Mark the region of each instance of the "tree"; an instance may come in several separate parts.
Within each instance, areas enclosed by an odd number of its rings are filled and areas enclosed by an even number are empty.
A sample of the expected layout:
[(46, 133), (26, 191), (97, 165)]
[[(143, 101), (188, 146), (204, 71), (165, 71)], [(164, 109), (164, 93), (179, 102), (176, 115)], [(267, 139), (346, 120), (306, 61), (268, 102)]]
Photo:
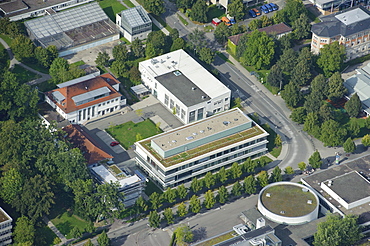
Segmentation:
[(349, 101), (347, 101), (344, 107), (351, 118), (352, 117), (357, 117), (361, 109), (361, 102), (357, 94), (358, 93), (356, 93), (352, 95)]
[(309, 161), (309, 163), (312, 167), (316, 169), (316, 168), (320, 168), (322, 164), (322, 159), (319, 152), (317, 150), (310, 156)]
[(177, 208), (177, 214), (179, 217), (183, 217), (186, 216), (187, 212), (187, 210), (186, 206), (183, 202), (179, 204)]
[(120, 77), (124, 77), (125, 76), (127, 71), (128, 71), (128, 67), (126, 63), (122, 61), (118, 60), (116, 60), (112, 62), (111, 68), (112, 72), (114, 72), (116, 76)]
[(298, 85), (296, 83), (290, 82), (284, 87), (284, 89), (281, 93), (281, 95), (285, 102), (289, 107), (296, 107), (300, 101), (301, 99), (300, 89)]
[(175, 39), (170, 49), (171, 52), (176, 50), (183, 49), (186, 47), (186, 44), (183, 38), (178, 38), (176, 39)]
[(163, 196), (164, 200), (165, 200), (170, 203), (173, 203), (176, 199), (176, 190), (174, 189), (170, 189), (172, 188), (168, 187), (165, 192), (164, 192), (162, 196)]
[(96, 64), (101, 67), (105, 67), (109, 66), (109, 62), (110, 58), (108, 53), (104, 51), (103, 53), (101, 52), (99, 52), (97, 57), (95, 61)]
[(202, 181), (197, 179), (198, 178), (193, 178), (191, 183), (190, 187), (194, 193), (196, 193), (202, 189)]
[(151, 208), (155, 210), (159, 208), (162, 204), (162, 199), (160, 195), (156, 192), (154, 192), (149, 196), (149, 200), (151, 203)]
[(287, 18), (280, 21), (286, 21), (290, 24), (295, 23), (293, 22), (299, 18), (301, 14), (306, 14), (307, 12), (307, 11), (302, 1), (296, 0), (287, 0), (284, 9), (282, 10), (285, 18)]
[(283, 71), (287, 73), (290, 73), (297, 63), (297, 53), (292, 49), (285, 49), (280, 57), (279, 61), (277, 63), (282, 70)]
[(308, 19), (307, 14), (301, 14), (298, 19), (297, 19), (294, 21), (292, 26), (293, 28), (294, 37), (299, 40), (302, 39), (307, 38), (311, 33), (311, 27), (309, 17)]
[(285, 84), (285, 83), (282, 70), (278, 64), (276, 64), (272, 66), (270, 72), (267, 77), (267, 83), (268, 83), (272, 86), (277, 87), (281, 89), (282, 89)]
[(21, 173), (16, 169), (15, 168), (11, 168), (11, 169), (5, 172), (3, 172), (3, 176), (0, 178), (0, 182), (1, 186), (0, 193), (1, 198), (8, 204), (12, 204), (15, 198), (20, 195), (24, 180)]
[(217, 179), (222, 183), (224, 183), (227, 179), (228, 181), (228, 172), (224, 169), (226, 168), (222, 167), (217, 174)]
[(242, 187), (240, 183), (239, 182), (238, 180), (237, 182), (235, 182), (232, 188), (231, 193), (235, 196), (240, 196), (242, 193)]
[(328, 84), (328, 98), (333, 101), (335, 101), (342, 98), (345, 94), (347, 91), (343, 84), (343, 80), (340, 73), (339, 72), (335, 72), (330, 78)]
[(247, 176), (244, 180), (244, 187), (245, 193), (250, 194), (254, 194), (256, 191), (256, 180), (253, 175), (251, 175)]
[[(199, 51), (202, 47), (206, 47), (207, 45), (205, 34), (205, 32), (197, 28), (196, 27), (188, 36), (188, 38), (190, 42), (191, 48), (197, 51)], [(220, 26), (222, 24), (221, 22)]]
[(324, 146), (337, 146), (342, 145), (343, 141), (344, 143), (344, 138), (347, 134), (347, 133), (346, 129), (342, 128), (341, 127), (339, 123), (333, 120), (328, 120), (323, 123), (321, 127), (321, 134), (320, 139), (324, 144)]
[(231, 35), (235, 35), (245, 33), (247, 30), (245, 25), (240, 25), (237, 23), (236, 23), (232, 25), (230, 29), (231, 33)]
[(236, 162), (234, 162), (231, 167), (230, 169), (231, 177), (232, 179), (236, 179), (240, 177), (242, 174), (241, 166)]
[(17, 219), (13, 234), (14, 238), (14, 241), (16, 245), (32, 245), (34, 244), (35, 236), (35, 228), (33, 223), (30, 219), (25, 216), (22, 216)]
[(149, 215), (149, 219), (148, 219), (150, 227), (157, 228), (159, 227), (160, 223), (160, 216), (156, 210), (152, 211), (151, 211)]
[(193, 21), (201, 22), (202, 23), (206, 23), (207, 21), (207, 16), (208, 6), (207, 6), (205, 1), (201, 0), (197, 0), (195, 4), (192, 6), (192, 10), (190, 14), (191, 17)]
[(189, 226), (183, 225), (182, 225), (178, 227), (174, 230), (174, 233), (176, 233), (176, 242), (179, 246), (180, 245), (184, 243), (188, 243), (192, 242), (193, 238), (193, 234)]
[(319, 111), (319, 115), (320, 119), (322, 122), (327, 121), (334, 118), (333, 110), (331, 106), (327, 103), (322, 103), (324, 104), (320, 107)]
[(282, 50), (290, 49), (292, 46), (292, 40), (291, 35), (287, 34), (289, 35), (285, 35), (281, 37), (278, 41), (279, 41), (279, 44), (280, 50), (284, 51)]
[(319, 137), (320, 135), (320, 131), (319, 120), (318, 116), (316, 112), (310, 112), (312, 113), (308, 113), (306, 118), (304, 124), (303, 130), (307, 132), (307, 133), (316, 137)]
[(350, 153), (354, 152), (356, 148), (356, 144), (354, 142), (351, 138), (349, 138), (344, 142), (343, 147), (345, 152)]
[(197, 213), (199, 212), (201, 208), (201, 204), (199, 199), (198, 196), (194, 195), (193, 195), (190, 200), (189, 205), (189, 210), (193, 212), (193, 213)]
[(204, 197), (205, 195), (204, 205), (207, 209), (211, 209), (215, 204), (216, 202), (213, 192), (210, 190), (209, 190), (205, 193)]
[(52, 78), (54, 83), (57, 84), (77, 78), (82, 76), (85, 74), (84, 70), (76, 68), (77, 67), (70, 67), (66, 59), (59, 57), (55, 59), (54, 60), (50, 66), (49, 73)]
[(270, 183), (272, 183), (282, 181), (282, 176), (281, 172), (282, 173), (281, 169), (277, 166), (273, 169), (273, 173), (272, 171), (270, 178)]
[(133, 82), (139, 84), (141, 81), (141, 74), (137, 66), (132, 66), (128, 73), (129, 79)]
[(253, 19), (248, 25), (248, 29), (252, 31), (254, 31), (262, 27), (262, 21), (259, 19)]
[(143, 197), (141, 196), (139, 196), (137, 200), (135, 202), (136, 207), (138, 208), (140, 212), (144, 212), (148, 210), (148, 206)]
[(293, 109), (291, 114), (290, 116), (291, 120), (297, 123), (302, 124), (305, 122), (306, 116), (307, 115), (305, 107), (298, 107)]
[(228, 199), (228, 194), (229, 196), (227, 189), (226, 190), (225, 186), (221, 186), (218, 191), (218, 202), (221, 204), (227, 203), (226, 202)]
[(254, 172), (255, 168), (257, 167), (256, 165), (256, 161), (252, 161), (250, 157), (248, 157), (246, 161), (243, 164), (243, 168), (244, 172), (250, 173)]
[(307, 166), (305, 162), (299, 162), (298, 165), (298, 167), (302, 172), (306, 169), (306, 165)]
[(264, 32), (260, 32), (256, 30), (249, 34), (248, 33), (247, 47), (240, 61), (245, 65), (251, 65), (256, 67), (256, 69), (266, 68), (269, 67), (274, 57), (275, 51), (275, 41)]
[(182, 185), (178, 186), (177, 190), (177, 194), (180, 199), (185, 199), (188, 193), (188, 191), (185, 187), (184, 184), (180, 184)]
[(103, 232), (98, 236), (97, 241), (99, 246), (109, 246), (110, 244), (110, 240), (107, 235), (104, 229)]
[(317, 65), (323, 70), (325, 77), (329, 78), (329, 77), (333, 75), (333, 73), (338, 72), (341, 68), (343, 64), (345, 57), (345, 47), (344, 45), (340, 45), (338, 41), (335, 41), (335, 42), (325, 45), (320, 49), (320, 53), (319, 57), (317, 61)]
[(291, 82), (293, 82), (299, 85), (300, 86), (306, 85), (310, 79), (311, 77), (311, 73), (310, 68), (307, 63), (307, 61), (300, 61), (302, 62), (298, 62), (294, 67), (291, 74)]
[[(52, 48), (48, 48), (53, 46), (50, 46), (46, 49), (42, 47), (36, 47), (34, 50), (35, 57), (39, 64), (48, 69), (55, 58), (53, 53), (48, 50), (52, 50)], [(53, 47), (55, 47), (54, 45)]]
[(235, 107), (239, 108), (243, 108), (242, 107), (241, 105), (242, 101), (240, 97), (236, 97), (234, 100), (234, 103)]
[[(242, 35), (239, 40), (238, 46), (236, 48), (236, 57), (240, 59), (243, 55), (246, 49), (248, 38), (248, 37), (247, 33), (246, 33)], [(222, 23), (219, 25), (220, 26)], [(216, 29), (217, 31), (217, 28)]]
[(108, 220), (112, 223), (113, 220), (118, 217), (120, 211), (124, 210), (124, 205), (122, 202), (124, 199), (123, 193), (119, 192), (119, 186), (118, 182), (114, 183), (107, 183), (96, 186), (96, 191), (93, 195), (95, 202), (96, 210), (97, 215), (102, 217)]
[(215, 56), (215, 53), (212, 51), (213, 50), (207, 47), (204, 47), (200, 49), (199, 54), (199, 59), (203, 61), (207, 64), (211, 64), (214, 60)]
[(15, 58), (20, 61), (25, 61), (34, 58), (34, 46), (31, 40), (27, 37), (23, 35), (19, 35), (15, 38), (14, 38), (10, 46), (11, 49), (14, 54)]
[(262, 28), (264, 27), (271, 26), (273, 24), (273, 20), (268, 17), (269, 16), (264, 15), (260, 18), (262, 25), (261, 24)]
[(323, 105), (323, 101), (319, 98), (318, 99), (317, 94), (311, 92), (306, 98), (306, 99), (304, 103), (304, 107), (306, 111), (306, 112), (310, 113), (311, 112), (318, 112), (322, 105)]
[(164, 208), (164, 213), (163, 213), (165, 218), (167, 221), (167, 222), (169, 225), (174, 223), (174, 218), (173, 213), (171, 208), (166, 208), (165, 210)]
[(78, 227), (75, 226), (75, 228), (74, 226), (70, 232), (70, 234), (73, 238), (77, 238), (76, 239), (81, 237), (82, 236), (82, 232), (80, 231)]
[(86, 241), (87, 242), (82, 245), (84, 246), (94, 246), (94, 245), (91, 241), (91, 239), (89, 239)]
[(162, 0), (147, 0), (145, 1), (144, 2), (144, 7), (147, 11), (151, 12), (156, 15), (159, 15), (165, 12), (164, 3), (164, 1)]
[(326, 98), (328, 89), (327, 82), (324, 76), (325, 75), (320, 74), (314, 78), (311, 83), (311, 94), (315, 94), (316, 98), (318, 98), (318, 100), (323, 100)]
[(244, 16), (245, 12), (244, 11), (244, 7), (243, 0), (235, 0), (228, 4), (227, 9), (230, 16), (234, 16), (237, 20), (242, 20)]
[[(114, 46), (112, 51), (113, 57), (116, 60), (124, 62), (127, 61), (128, 55), (128, 51), (126, 45), (122, 44), (120, 44), (115, 46)], [(135, 45), (138, 45), (137, 41)], [(131, 47), (134, 46), (133, 43)], [(133, 42), (135, 42), (134, 40)]]
[(259, 185), (262, 187), (264, 187), (268, 185), (268, 175), (266, 171), (261, 171), (258, 175), (257, 180), (258, 178)]
[(210, 172), (207, 172), (204, 178), (204, 183), (205, 185), (208, 189), (215, 184), (215, 179), (214, 175)]
[(277, 135), (275, 138), (274, 143), (275, 147), (276, 145), (277, 147), (282, 145), (282, 140), (280, 135)]
[(351, 134), (351, 136), (355, 137), (356, 136), (360, 133), (361, 129), (359, 122), (355, 119), (351, 120), (350, 121), (349, 130)]
[(157, 55), (163, 53), (163, 50), (166, 43), (166, 35), (161, 31), (152, 31), (154, 32), (150, 32), (147, 37), (147, 44), (150, 43), (152, 44), (155, 50)]
[(147, 43), (146, 46), (145, 51), (145, 55), (147, 59), (153, 58), (154, 57), (158, 55), (157, 52), (152, 43)]
[(329, 214), (325, 221), (319, 223), (318, 226), (317, 231), (314, 235), (314, 240), (313, 245), (318, 246), (324, 245), (328, 246), (351, 245), (359, 241), (362, 237), (361, 231), (360, 227), (357, 222), (357, 217), (354, 215), (348, 215), (343, 218), (336, 215)]
[(290, 175), (294, 174), (294, 170), (291, 166), (287, 166), (289, 167), (286, 167), (284, 171), (286, 173), (284, 174)]
[(136, 38), (132, 41), (131, 46), (131, 52), (133, 52), (134, 56), (138, 58), (143, 57), (144, 57), (145, 53), (145, 47), (144, 49), (143, 44), (141, 40), (137, 38)]
[(368, 134), (367, 134), (361, 139), (361, 143), (366, 147), (370, 146), (370, 135)]

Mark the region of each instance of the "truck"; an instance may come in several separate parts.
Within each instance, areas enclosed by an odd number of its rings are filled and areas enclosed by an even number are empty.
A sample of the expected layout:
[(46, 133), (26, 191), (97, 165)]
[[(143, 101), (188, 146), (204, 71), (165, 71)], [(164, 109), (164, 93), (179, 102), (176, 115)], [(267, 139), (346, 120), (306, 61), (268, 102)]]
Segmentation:
[(213, 25), (218, 26), (221, 22), (221, 20), (217, 18), (213, 18), (212, 20), (212, 24), (215, 24)]
[(230, 14), (227, 14), (227, 18), (229, 19), (231, 24), (234, 25), (232, 24), (236, 24), (236, 21), (234, 17), (229, 15)]
[(230, 21), (227, 17), (226, 18), (225, 16), (221, 18), (221, 21), (225, 23), (225, 25), (230, 26), (232, 25)]

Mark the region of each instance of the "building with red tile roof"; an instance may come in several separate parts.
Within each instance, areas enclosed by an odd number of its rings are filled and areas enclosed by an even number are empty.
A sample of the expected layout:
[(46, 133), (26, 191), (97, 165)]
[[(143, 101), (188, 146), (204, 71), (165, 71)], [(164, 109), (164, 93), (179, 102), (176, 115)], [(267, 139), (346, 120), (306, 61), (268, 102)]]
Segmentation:
[(88, 120), (111, 112), (119, 110), (122, 106), (126, 104), (126, 100), (119, 92), (119, 86), (120, 82), (111, 74), (107, 73), (102, 75), (97, 76), (93, 74), (88, 75), (57, 85), (58, 88), (45, 93), (46, 102), (52, 106), (61, 116), (73, 124), (82, 124)]
[(84, 156), (86, 160), (88, 165), (91, 165), (99, 162), (103, 160), (111, 159), (114, 157), (104, 151), (100, 148), (99, 148), (97, 144), (80, 126), (75, 124), (71, 124), (61, 129), (67, 133), (66, 139), (67, 138), (69, 142), (73, 144), (73, 146), (80, 149)]

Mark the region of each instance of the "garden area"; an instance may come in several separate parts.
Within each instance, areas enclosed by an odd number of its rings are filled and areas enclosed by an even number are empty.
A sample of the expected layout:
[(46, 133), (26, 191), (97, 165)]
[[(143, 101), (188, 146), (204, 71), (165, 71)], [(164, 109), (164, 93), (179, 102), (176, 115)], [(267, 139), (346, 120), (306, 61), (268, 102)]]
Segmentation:
[(15, 73), (17, 78), (20, 83), (26, 83), (33, 80), (42, 77), (30, 71), (17, 64), (15, 64), (13, 69), (12, 70), (13, 73)]
[(73, 212), (69, 210), (62, 210), (60, 215), (51, 220), (52, 222), (58, 229), (62, 234), (66, 236), (67, 240), (68, 239), (74, 238), (73, 233), (74, 228), (78, 228), (80, 232), (84, 232), (87, 228), (88, 222), (73, 214)]
[(209, 6), (207, 14), (208, 22), (211, 22), (213, 18), (218, 18), (220, 19), (224, 16), (226, 16), (225, 11), (225, 9), (217, 7), (216, 5), (213, 5)]
[(144, 121), (137, 123), (131, 121), (120, 125), (114, 126), (109, 127), (106, 131), (126, 149), (129, 149), (136, 142), (149, 137), (153, 136), (162, 132), (162, 130), (157, 126), (149, 119), (144, 120)]
[(128, 8), (122, 5), (119, 1), (115, 0), (103, 0), (98, 2), (100, 6), (112, 21), (115, 23), (116, 19), (115, 18), (116, 14)]

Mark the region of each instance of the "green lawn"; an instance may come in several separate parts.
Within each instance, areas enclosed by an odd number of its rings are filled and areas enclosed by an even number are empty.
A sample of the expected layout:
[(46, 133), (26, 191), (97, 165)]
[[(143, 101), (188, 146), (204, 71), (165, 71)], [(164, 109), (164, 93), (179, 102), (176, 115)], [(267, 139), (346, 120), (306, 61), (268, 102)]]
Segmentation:
[(138, 133), (140, 133), (143, 140), (144, 139), (150, 137), (162, 132), (161, 130), (157, 131), (155, 124), (151, 121), (151, 120), (147, 119), (145, 121), (137, 123), (136, 124), (131, 121), (117, 126), (111, 127), (108, 129), (106, 129), (108, 133), (120, 143), (125, 149), (129, 149), (131, 145), (133, 145), (136, 141), (136, 137)]
[(129, 0), (123, 0), (123, 1), (127, 6), (131, 8), (135, 7), (135, 5)]
[(49, 81), (45, 81), (39, 84), (37, 84), (38, 90), (42, 92), (46, 92), (57, 88), (57, 87), (54, 82), (51, 81), (53, 80), (47, 80)]
[(230, 239), (234, 237), (234, 232), (232, 231), (233, 232), (229, 232), (225, 234), (221, 235), (217, 237), (204, 242), (198, 245), (199, 246), (211, 246), (224, 241)]
[(86, 63), (82, 60), (80, 61), (75, 62), (69, 65), (73, 66), (76, 66), (77, 67), (85, 64)]
[(0, 38), (1, 38), (10, 46), (12, 42), (13, 39), (9, 37), (9, 36), (4, 34), (0, 34)]
[(127, 9), (126, 7), (122, 5), (119, 1), (115, 0), (103, 0), (98, 2), (100, 6), (112, 21), (115, 23), (115, 15), (123, 10)]
[(225, 10), (223, 9), (219, 9), (216, 5), (213, 5), (209, 6), (207, 14), (208, 22), (211, 22), (213, 18), (217, 18), (221, 19), (221, 17), (225, 16)]
[(189, 24), (186, 19), (184, 19), (181, 15), (177, 14), (178, 17), (182, 23), (186, 26)]
[[(49, 246), (54, 245), (54, 242), (60, 241), (56, 235), (48, 226), (44, 225), (45, 226), (36, 228), (36, 234), (37, 236), (36, 243), (41, 246)], [(37, 240), (40, 239), (42, 240)]]
[(15, 64), (14, 69), (13, 67), (12, 72), (16, 74), (16, 76), (19, 81), (19, 82), (24, 83), (28, 82), (35, 79), (40, 78), (40, 76), (24, 68), (17, 64)]
[(65, 235), (67, 239), (71, 239), (72, 237), (70, 234), (71, 230), (75, 227), (79, 228), (81, 232), (83, 232), (88, 224), (88, 222), (82, 219), (75, 215), (71, 214), (67, 211), (66, 211), (61, 214), (55, 218), (51, 220), (53, 224), (57, 227), (60, 232)]

